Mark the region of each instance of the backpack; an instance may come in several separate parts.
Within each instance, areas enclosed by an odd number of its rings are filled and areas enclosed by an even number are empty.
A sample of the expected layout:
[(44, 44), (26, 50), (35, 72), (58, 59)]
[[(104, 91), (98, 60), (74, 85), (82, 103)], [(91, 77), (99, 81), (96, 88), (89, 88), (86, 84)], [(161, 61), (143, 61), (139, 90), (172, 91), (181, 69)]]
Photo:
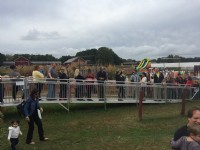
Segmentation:
[(26, 103), (26, 101), (22, 101), (21, 103), (16, 106), (18, 112), (20, 116), (25, 116), (24, 107)]

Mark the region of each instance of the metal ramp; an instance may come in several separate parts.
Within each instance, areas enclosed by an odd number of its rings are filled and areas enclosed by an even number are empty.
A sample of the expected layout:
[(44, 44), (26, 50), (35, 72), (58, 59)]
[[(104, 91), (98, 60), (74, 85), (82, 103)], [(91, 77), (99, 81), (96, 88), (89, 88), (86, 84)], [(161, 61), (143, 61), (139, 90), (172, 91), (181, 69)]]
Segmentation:
[[(115, 81), (106, 81), (105, 83), (101, 84), (97, 82), (90, 83), (86, 82), (76, 83), (74, 79), (72, 79), (65, 82), (60, 82), (60, 80), (56, 80), (55, 82), (46, 81), (46, 80), (42, 81), (43, 86), (41, 94), (41, 99), (40, 104), (58, 104), (68, 111), (69, 111), (70, 104), (77, 103), (98, 103), (106, 105), (107, 104), (117, 103), (121, 104), (126, 103), (135, 104), (139, 103), (139, 92), (142, 91), (144, 96), (142, 103), (156, 103), (160, 104), (171, 103), (180, 103), (182, 100), (182, 94), (185, 89), (187, 89), (186, 100), (193, 100), (193, 99), (199, 91), (199, 88), (189, 87), (185, 88), (185, 85), (171, 85), (169, 86), (165, 84), (148, 84), (142, 87), (140, 83), (135, 83), (127, 82), (124, 84), (119, 84)], [(14, 82), (8, 78), (3, 80), (0, 83), (2, 85), (3, 89), (0, 90), (0, 92), (4, 93), (4, 97), (2, 99), (4, 103), (0, 103), (0, 107), (6, 107), (15, 106), (25, 99), (27, 99), (29, 94), (25, 92), (30, 92), (34, 88), (37, 83), (33, 82), (32, 78), (26, 79), (22, 78), (19, 82)], [(47, 97), (49, 85), (53, 85), (55, 88), (55, 97)], [(18, 87), (18, 91), (14, 94), (18, 95), (14, 101), (13, 97), (13, 91), (12, 87), (14, 83)], [(65, 90), (65, 97), (62, 95), (60, 95), (60, 91), (62, 90), (60, 85), (65, 85), (66, 89)], [(99, 101), (99, 91), (103, 92), (103, 97), (104, 101)], [(88, 87), (92, 87), (92, 91), (88, 91)], [(88, 97), (88, 92), (92, 92), (90, 94), (91, 97)], [(92, 99), (92, 101), (88, 101), (87, 99)], [(24, 99), (21, 98), (24, 94)], [(99, 89), (102, 88), (103, 90)]]

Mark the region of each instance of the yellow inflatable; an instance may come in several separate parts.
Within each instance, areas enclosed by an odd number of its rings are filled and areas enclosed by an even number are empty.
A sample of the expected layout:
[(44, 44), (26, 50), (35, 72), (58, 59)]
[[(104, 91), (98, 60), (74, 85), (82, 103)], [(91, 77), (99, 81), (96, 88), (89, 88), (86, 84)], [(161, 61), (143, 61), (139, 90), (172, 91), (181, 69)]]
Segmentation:
[(136, 70), (144, 69), (147, 68), (149, 63), (150, 63), (150, 59), (146, 58), (144, 58), (139, 64), (136, 68)]

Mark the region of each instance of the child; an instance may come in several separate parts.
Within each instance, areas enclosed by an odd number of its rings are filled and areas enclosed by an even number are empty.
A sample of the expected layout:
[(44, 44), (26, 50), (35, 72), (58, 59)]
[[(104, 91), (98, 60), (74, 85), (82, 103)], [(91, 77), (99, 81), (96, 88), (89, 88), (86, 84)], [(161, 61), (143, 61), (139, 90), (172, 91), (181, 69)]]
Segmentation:
[(15, 120), (14, 120), (10, 123), (13, 125), (8, 128), (9, 129), (8, 140), (9, 142), (10, 140), (12, 150), (16, 150), (16, 145), (17, 145), (19, 141), (18, 138), (19, 134), (23, 135), (22, 134), (22, 133), (19, 126), (19, 121)]
[(176, 141), (172, 140), (171, 143), (173, 149), (188, 150), (200, 150), (200, 125), (196, 123), (193, 124), (188, 126), (188, 136), (183, 136), (179, 139)]

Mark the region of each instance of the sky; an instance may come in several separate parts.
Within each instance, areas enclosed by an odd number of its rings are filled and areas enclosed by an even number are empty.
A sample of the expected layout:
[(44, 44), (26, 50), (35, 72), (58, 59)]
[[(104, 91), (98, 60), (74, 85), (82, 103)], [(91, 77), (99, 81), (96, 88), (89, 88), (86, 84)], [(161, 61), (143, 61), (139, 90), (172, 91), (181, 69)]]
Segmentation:
[(50, 54), (57, 58), (64, 56), (75, 56), (77, 52), (94, 48), (107, 47), (111, 49), (120, 57), (126, 59), (142, 60), (143, 58), (156, 59), (162, 57), (166, 57), (171, 54), (188, 58), (191, 57), (200, 57), (200, 0), (0, 0), (0, 53), (5, 54), (26, 54), (43, 55)]

